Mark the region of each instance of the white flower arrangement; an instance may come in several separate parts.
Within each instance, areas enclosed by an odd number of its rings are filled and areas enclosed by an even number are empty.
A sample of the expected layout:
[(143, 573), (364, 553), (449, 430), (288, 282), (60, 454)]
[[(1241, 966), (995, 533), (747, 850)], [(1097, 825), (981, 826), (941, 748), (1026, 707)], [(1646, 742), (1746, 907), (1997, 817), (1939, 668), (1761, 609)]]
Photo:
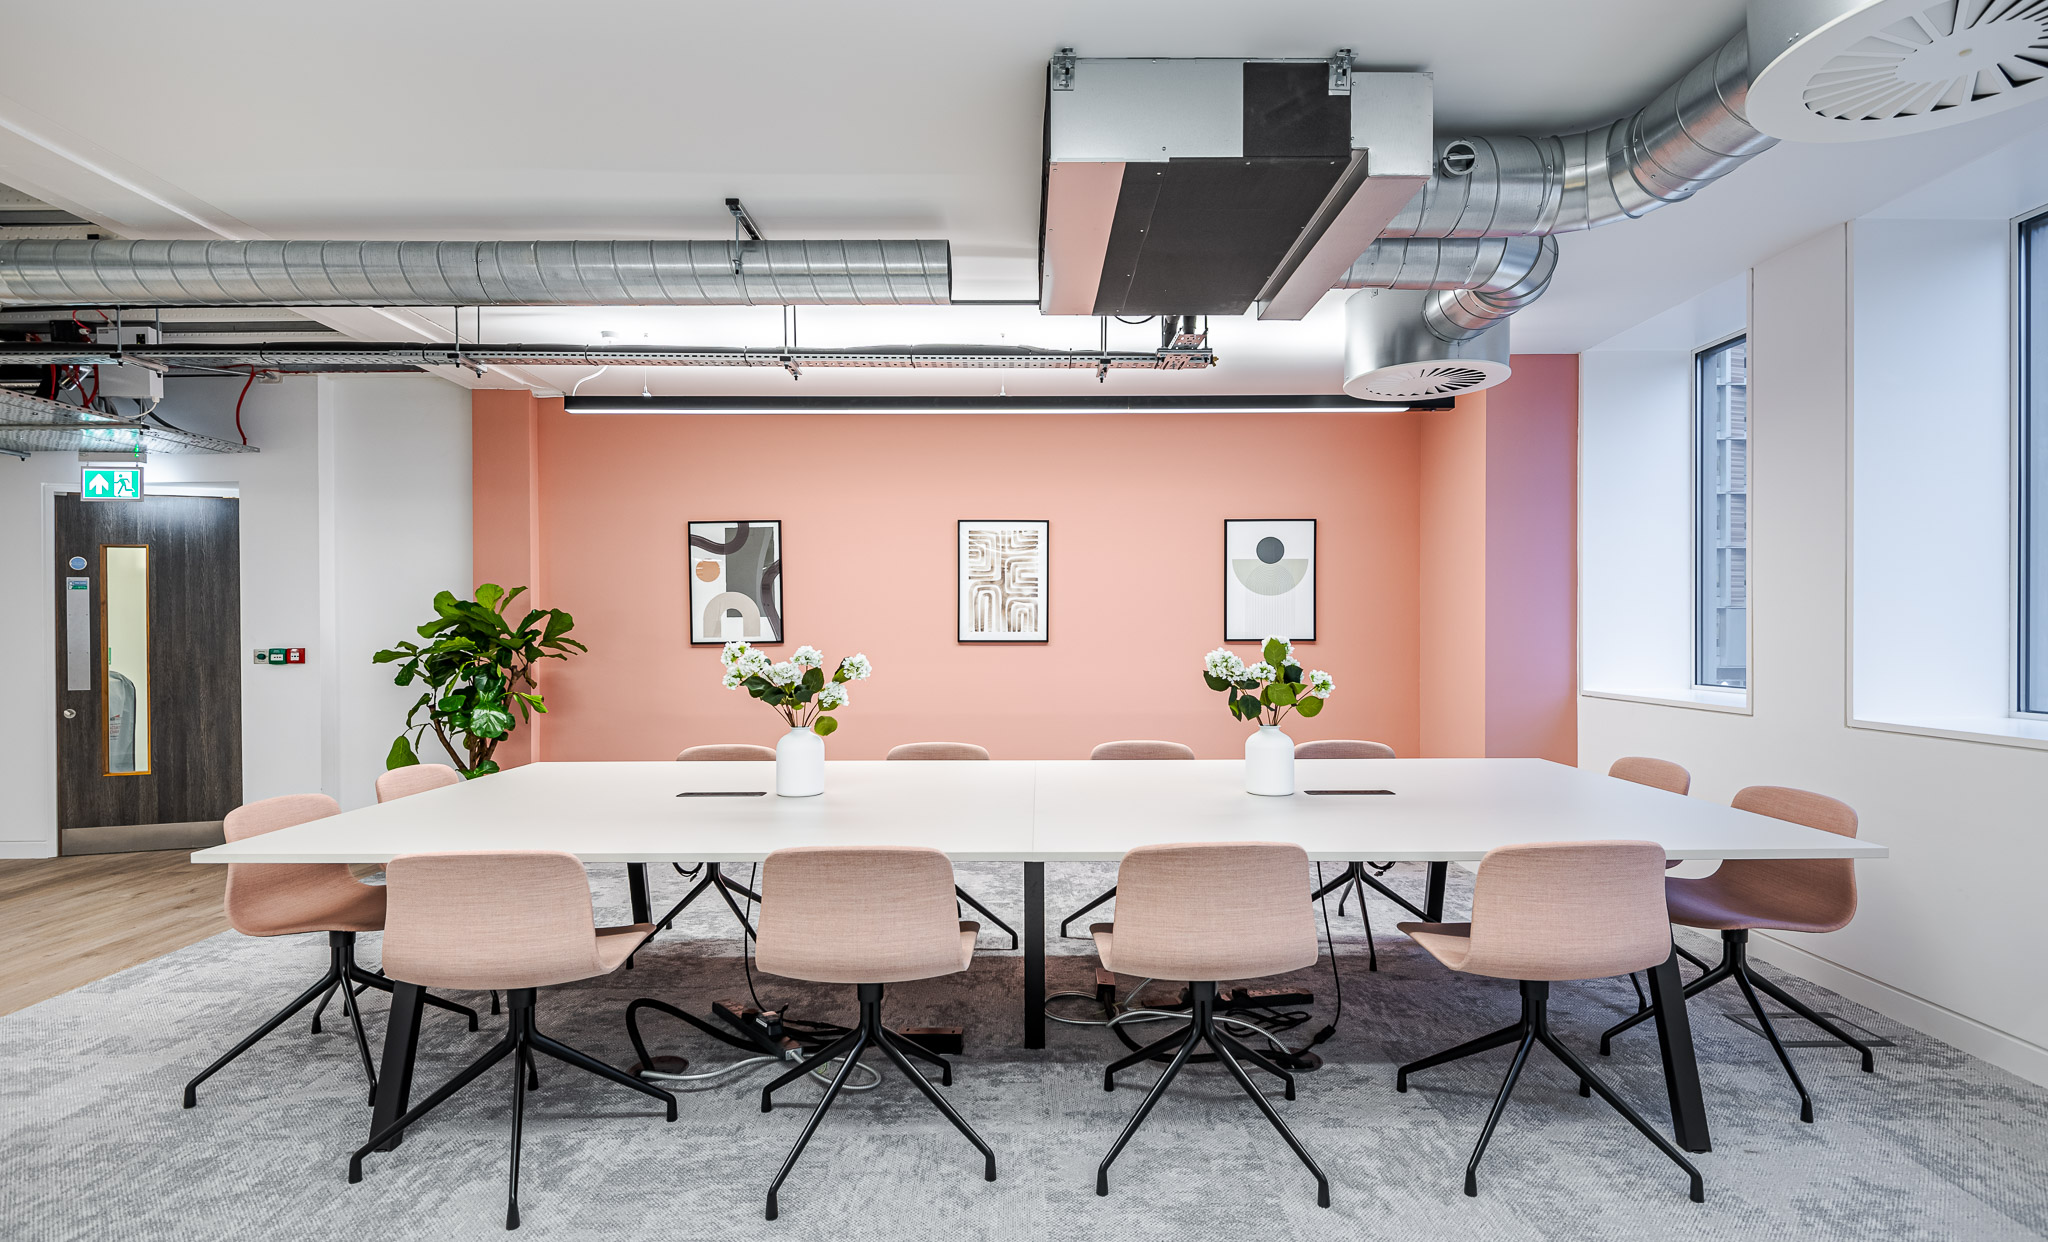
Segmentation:
[(1290, 710), (1308, 719), (1319, 714), (1334, 688), (1334, 679), (1323, 670), (1304, 670), (1294, 655), (1291, 641), (1273, 635), (1262, 644), (1259, 661), (1248, 664), (1226, 648), (1217, 648), (1204, 658), (1204, 680), (1211, 689), (1228, 694), (1228, 707), (1234, 718), (1278, 726)]
[(742, 639), (727, 643), (721, 653), (723, 687), (730, 689), (743, 689), (781, 713), (792, 728), (813, 728), (819, 736), (829, 735), (839, 727), (835, 718), (824, 713), (845, 707), (848, 701), (846, 683), (871, 677), (873, 668), (865, 655), (857, 653), (842, 660), (829, 678), (825, 673), (825, 657), (817, 647), (799, 646), (790, 661), (777, 663)]

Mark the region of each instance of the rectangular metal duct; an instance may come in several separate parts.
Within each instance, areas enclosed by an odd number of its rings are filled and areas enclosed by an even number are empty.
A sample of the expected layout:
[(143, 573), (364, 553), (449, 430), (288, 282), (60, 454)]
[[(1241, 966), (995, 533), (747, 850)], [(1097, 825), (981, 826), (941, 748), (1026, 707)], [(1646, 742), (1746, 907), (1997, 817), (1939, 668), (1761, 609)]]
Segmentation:
[(1054, 67), (1048, 106), (1040, 307), (1047, 314), (1240, 314), (1257, 301), (1265, 318), (1297, 319), (1306, 314), (1428, 179), (1433, 154), (1431, 81), (1424, 73), (1342, 73), (1324, 60), (1078, 59)]

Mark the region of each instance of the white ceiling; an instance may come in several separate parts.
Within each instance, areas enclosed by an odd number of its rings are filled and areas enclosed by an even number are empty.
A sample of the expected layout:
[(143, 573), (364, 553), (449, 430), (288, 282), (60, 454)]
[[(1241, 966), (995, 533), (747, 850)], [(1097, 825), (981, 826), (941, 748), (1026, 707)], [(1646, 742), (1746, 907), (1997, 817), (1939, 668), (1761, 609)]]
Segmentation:
[[(1454, 6), (1362, 0), (1092, 0), (1006, 5), (798, 0), (777, 4), (458, 2), (85, 6), (0, 0), (9, 71), (0, 81), (0, 180), (134, 236), (507, 238), (729, 236), (723, 198), (740, 195), (771, 236), (940, 237), (954, 243), (956, 297), (1033, 296), (1045, 59), (1061, 45), (1088, 55), (1322, 56), (1348, 45), (1365, 66), (1432, 71), (1439, 129), (1548, 132), (1604, 122), (1635, 107), (1742, 25), (1742, 0), (1467, 0)], [(1581, 350), (1828, 224), (1866, 212), (2043, 124), (2038, 104), (1966, 128), (1887, 142), (1775, 149), (1692, 202), (1637, 222), (1564, 239), (1563, 265), (1548, 297), (1516, 320), (1516, 350)], [(1341, 377), (1340, 298), (1301, 324), (1216, 323), (1224, 366), (1203, 375), (1119, 373), (1107, 382), (1121, 391), (1336, 391)], [(1094, 326), (1041, 322), (1030, 310), (806, 311), (804, 341), (824, 345), (827, 328), (846, 343), (1000, 339), (1013, 343), (1093, 345)], [(491, 339), (595, 341), (602, 326), (673, 341), (780, 340), (775, 311), (487, 311)], [(817, 375), (804, 391), (1094, 391), (1093, 378), (1066, 374)], [(787, 391), (786, 376), (662, 370), (649, 379), (654, 391)], [(447, 315), (342, 317), (364, 336), (447, 336)], [(638, 390), (607, 375), (584, 391)]]

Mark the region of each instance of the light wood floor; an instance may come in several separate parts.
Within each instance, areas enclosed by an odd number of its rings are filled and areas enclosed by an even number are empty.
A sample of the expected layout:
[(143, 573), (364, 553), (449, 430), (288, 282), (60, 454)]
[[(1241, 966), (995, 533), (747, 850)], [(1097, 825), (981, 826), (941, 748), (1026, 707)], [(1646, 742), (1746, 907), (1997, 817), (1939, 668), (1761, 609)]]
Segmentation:
[(107, 854), (31, 860), (0, 860), (0, 1007), (0, 1015), (12, 1012), (227, 930), (222, 904), (227, 867), (190, 863), (188, 850), (127, 854)]

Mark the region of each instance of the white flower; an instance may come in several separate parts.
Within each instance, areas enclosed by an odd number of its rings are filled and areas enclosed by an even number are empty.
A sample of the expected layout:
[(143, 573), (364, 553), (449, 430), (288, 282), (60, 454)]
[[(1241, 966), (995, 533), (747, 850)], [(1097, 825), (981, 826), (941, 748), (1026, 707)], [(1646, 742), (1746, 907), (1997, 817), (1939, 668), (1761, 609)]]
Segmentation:
[(1280, 674), (1268, 663), (1261, 661), (1244, 668), (1243, 677), (1261, 682), (1268, 682), (1278, 680)]
[(778, 687), (787, 687), (795, 685), (801, 678), (803, 671), (793, 662), (772, 663), (764, 674), (771, 684)]
[(1209, 674), (1225, 681), (1232, 681), (1240, 679), (1245, 675), (1245, 666), (1240, 657), (1226, 648), (1218, 648), (1205, 656), (1205, 671)]
[(817, 694), (815, 701), (821, 710), (830, 711), (844, 707), (848, 701), (848, 695), (845, 686), (839, 683), (827, 683)]
[(840, 664), (838, 672), (842, 674), (845, 681), (864, 680), (872, 676), (872, 669), (869, 659), (862, 653), (856, 653), (843, 659)]
[(823, 666), (824, 661), (823, 653), (817, 648), (810, 646), (800, 646), (792, 658), (792, 662), (799, 666), (807, 668)]
[(1309, 670), (1305, 675), (1303, 683), (1309, 696), (1318, 699), (1327, 699), (1334, 690), (1334, 679), (1327, 672), (1320, 670)]
[(743, 685), (749, 674), (738, 668), (730, 668), (723, 674), (722, 683), (725, 688), (732, 689), (739, 688)]
[(751, 649), (738, 661), (733, 666), (734, 670), (740, 674), (742, 679), (758, 675), (766, 675), (773, 665), (772, 659), (764, 653)]
[(727, 643), (722, 650), (721, 657), (723, 664), (729, 668), (740, 664), (752, 651), (750, 646), (745, 640), (734, 640)]

